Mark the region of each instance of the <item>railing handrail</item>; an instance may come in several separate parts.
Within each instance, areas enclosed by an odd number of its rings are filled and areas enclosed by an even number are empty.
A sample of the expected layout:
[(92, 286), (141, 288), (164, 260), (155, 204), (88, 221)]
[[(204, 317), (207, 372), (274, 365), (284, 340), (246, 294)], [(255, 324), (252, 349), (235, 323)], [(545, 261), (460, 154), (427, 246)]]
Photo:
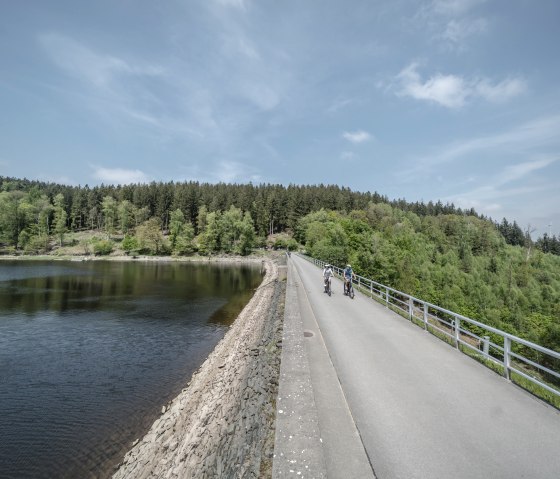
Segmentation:
[(516, 336), (473, 319), (426, 301), (415, 297), (407, 293), (405, 293), (367, 278), (357, 275), (355, 276), (367, 281), (371, 281), (372, 283), (394, 292), (400, 295), (403, 295), (416, 302), (427, 305), (429, 307), (437, 310), (443, 313), (451, 315), (492, 332), (508, 338), (516, 342), (532, 348), (539, 351), (547, 354), (551, 354), (554, 358), (560, 359), (560, 354), (554, 351)]
[[(452, 327), (453, 332), (450, 336), (454, 338), (456, 347), (459, 348), (459, 344), (463, 344), (473, 348), (473, 346), (461, 339), (461, 322), (465, 322), (476, 326), (502, 337), (504, 341), (504, 347), (491, 343), (493, 347), (503, 352), (504, 358), (503, 362), (485, 352), (481, 354), (490, 359), (504, 366), (504, 376), (510, 380), (510, 372), (513, 371), (559, 396), (560, 390), (555, 389), (535, 378), (515, 368), (511, 363), (511, 357), (521, 358), (523, 362), (527, 363), (560, 379), (560, 374), (551, 370), (545, 366), (532, 361), (528, 358), (524, 358), (512, 352), (511, 347), (512, 343), (520, 344), (556, 359), (560, 359), (560, 353), (496, 328), (415, 297), (409, 294), (360, 275), (355, 275), (359, 284), (370, 287), (370, 292), (373, 296), (373, 285), (380, 291), (376, 296), (382, 299), (385, 293), (385, 301), (388, 307), (391, 292), (407, 300), (409, 318), (413, 317), (414, 302), (424, 307), (424, 325), (427, 329), (427, 315), (434, 319), (445, 322)], [(323, 268), (327, 262), (299, 253), (305, 259)], [(454, 318), (452, 322), (448, 322), (443, 318), (428, 313), (429, 309), (448, 315)], [(334, 272), (341, 277), (344, 269), (333, 265)], [(469, 332), (472, 337), (484, 340), (475, 334)], [(399, 300), (393, 296), (392, 300)], [(419, 322), (421, 318), (415, 317)], [(406, 305), (405, 301), (399, 301)]]

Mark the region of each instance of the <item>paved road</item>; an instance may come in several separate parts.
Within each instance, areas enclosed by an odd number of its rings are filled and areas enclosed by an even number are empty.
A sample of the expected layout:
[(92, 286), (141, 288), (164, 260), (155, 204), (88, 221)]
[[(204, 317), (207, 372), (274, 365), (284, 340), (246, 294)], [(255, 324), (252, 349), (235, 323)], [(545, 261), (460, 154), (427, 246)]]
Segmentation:
[[(326, 360), (338, 378), (349, 413), (354, 422), (363, 447), (378, 479), (449, 478), (560, 478), (560, 412), (513, 385), (483, 366), (370, 299), (358, 293), (354, 300), (342, 295), (342, 282), (333, 280), (333, 294), (330, 298), (322, 291), (321, 270), (293, 254), (291, 261), (304, 289), (298, 293), (299, 309), (307, 312), (303, 328), (316, 329), (316, 334), (306, 339), (322, 439), (332, 463), (341, 464), (352, 462), (346, 450), (336, 456), (336, 451), (344, 440), (331, 426), (339, 413), (328, 409), (330, 398), (324, 383)], [(345, 477), (340, 470), (332, 473), (327, 460), (328, 477)], [(324, 342), (328, 354), (327, 359), (316, 352)]]

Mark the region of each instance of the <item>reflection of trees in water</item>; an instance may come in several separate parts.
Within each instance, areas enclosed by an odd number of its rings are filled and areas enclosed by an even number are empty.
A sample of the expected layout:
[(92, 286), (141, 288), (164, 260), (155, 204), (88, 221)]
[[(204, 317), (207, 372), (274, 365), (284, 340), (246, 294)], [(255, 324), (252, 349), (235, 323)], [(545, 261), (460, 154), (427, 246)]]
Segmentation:
[(237, 317), (245, 305), (248, 303), (254, 292), (254, 287), (248, 290), (246, 289), (241, 290), (238, 294), (234, 295), (227, 303), (218, 310), (209, 318), (208, 322), (212, 324), (227, 325), (231, 325)]
[[(20, 311), (30, 314), (45, 310), (64, 312), (70, 310), (130, 310), (136, 301), (151, 299), (156, 301), (159, 307), (165, 308), (167, 300), (170, 304), (208, 297), (222, 298), (228, 302), (213, 315), (210, 322), (229, 325), (250, 297), (262, 278), (258, 267), (250, 265), (200, 264), (109, 262), (69, 263), (50, 264), (47, 276), (39, 263), (36, 268), (36, 276), (30, 271), (25, 278), (0, 281), (0, 311)], [(3, 269), (19, 267), (16, 263), (3, 263)]]

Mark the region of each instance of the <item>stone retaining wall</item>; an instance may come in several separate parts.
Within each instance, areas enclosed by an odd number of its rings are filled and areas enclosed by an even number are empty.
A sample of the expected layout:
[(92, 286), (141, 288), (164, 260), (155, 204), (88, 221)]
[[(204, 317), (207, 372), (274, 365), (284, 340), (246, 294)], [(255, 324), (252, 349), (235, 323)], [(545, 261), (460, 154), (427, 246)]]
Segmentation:
[(285, 281), (279, 281), (278, 263), (267, 260), (265, 277), (254, 295), (225, 336), (198, 371), (194, 373), (188, 387), (166, 407), (162, 408), (162, 415), (152, 426), (150, 430), (126, 455), (113, 477), (117, 479), (126, 478), (254, 478), (271, 477), (274, 442), (274, 428), (280, 359)]

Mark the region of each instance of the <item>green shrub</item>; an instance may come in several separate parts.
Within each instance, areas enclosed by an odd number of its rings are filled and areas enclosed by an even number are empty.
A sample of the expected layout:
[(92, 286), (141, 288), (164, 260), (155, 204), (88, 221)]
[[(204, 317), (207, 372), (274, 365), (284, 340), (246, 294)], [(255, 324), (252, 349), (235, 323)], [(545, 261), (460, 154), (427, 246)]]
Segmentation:
[(139, 249), (139, 247), (138, 240), (133, 236), (126, 234), (121, 244), (122, 249), (128, 254)]
[(93, 243), (93, 246), (94, 254), (99, 256), (108, 255), (113, 251), (113, 242), (109, 240), (98, 240)]
[(49, 240), (48, 236), (44, 235), (38, 235), (36, 236), (31, 236), (25, 245), (24, 251), (28, 254), (37, 254), (46, 253), (49, 249)]

